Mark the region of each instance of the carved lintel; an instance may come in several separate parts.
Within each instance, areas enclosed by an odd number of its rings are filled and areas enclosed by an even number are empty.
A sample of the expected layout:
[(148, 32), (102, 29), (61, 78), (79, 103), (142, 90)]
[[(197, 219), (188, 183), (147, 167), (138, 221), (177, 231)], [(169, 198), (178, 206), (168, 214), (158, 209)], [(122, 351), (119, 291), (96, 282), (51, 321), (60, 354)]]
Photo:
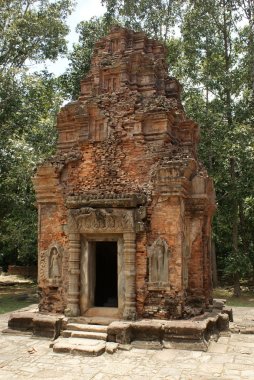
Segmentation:
[(133, 211), (132, 210), (118, 209), (96, 209), (89, 207), (77, 209), (70, 211), (70, 217), (69, 219), (71, 224), (70, 229), (76, 228), (76, 231), (81, 232), (88, 232), (92, 233), (97, 232), (113, 232), (134, 231), (135, 227)]

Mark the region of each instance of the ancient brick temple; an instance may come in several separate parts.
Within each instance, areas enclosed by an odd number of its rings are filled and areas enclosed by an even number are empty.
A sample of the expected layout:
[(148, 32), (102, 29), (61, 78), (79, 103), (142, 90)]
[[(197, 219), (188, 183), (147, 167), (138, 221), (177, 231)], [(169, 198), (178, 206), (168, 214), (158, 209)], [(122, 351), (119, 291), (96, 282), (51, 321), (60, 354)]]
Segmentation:
[(81, 93), (79, 99), (63, 107), (58, 116), (57, 127), (59, 135), (56, 155), (39, 166), (34, 180), (39, 214), (39, 267), (40, 311), (64, 313), (74, 316), (108, 316), (122, 319), (151, 318), (171, 319), (189, 317), (204, 310), (211, 299), (211, 259), (210, 254), (211, 220), (215, 207), (213, 183), (197, 157), (198, 125), (186, 117), (180, 99), (181, 86), (175, 78), (169, 77), (165, 56), (165, 47), (159, 42), (147, 38), (145, 34), (117, 27), (95, 45), (90, 72), (81, 83)]

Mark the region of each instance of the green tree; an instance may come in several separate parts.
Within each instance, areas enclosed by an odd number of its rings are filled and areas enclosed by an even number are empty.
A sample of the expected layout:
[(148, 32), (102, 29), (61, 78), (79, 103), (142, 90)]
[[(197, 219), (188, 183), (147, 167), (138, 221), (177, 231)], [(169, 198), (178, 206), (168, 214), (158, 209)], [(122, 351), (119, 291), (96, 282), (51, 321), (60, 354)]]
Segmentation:
[(181, 6), (186, 2), (182, 0), (141, 0), (137, 1), (133, 0), (124, 1), (120, 0), (102, 0), (102, 4), (105, 4), (107, 8), (106, 17), (108, 23), (112, 23), (112, 19), (117, 19), (127, 27), (137, 30), (142, 30), (155, 38), (166, 41), (170, 36), (174, 34), (174, 29), (181, 14)]
[(94, 17), (88, 21), (84, 21), (78, 24), (76, 30), (79, 34), (79, 40), (77, 44), (74, 44), (72, 52), (68, 56), (69, 61), (69, 65), (66, 73), (62, 75), (61, 80), (63, 87), (67, 93), (72, 99), (76, 99), (80, 93), (80, 81), (85, 77), (88, 72), (90, 68), (91, 61), (93, 49), (96, 42), (101, 38), (106, 35), (109, 31), (110, 26), (113, 25), (113, 19), (110, 25), (105, 17), (98, 18)]
[(37, 162), (51, 153), (55, 140), (55, 132), (53, 128), (57, 111), (63, 98), (60, 88), (59, 81), (55, 79), (46, 72), (32, 74), (27, 70), (33, 63), (43, 62), (47, 59), (54, 60), (66, 51), (66, 43), (65, 38), (67, 34), (66, 18), (72, 9), (73, 1), (69, 0), (58, 0), (53, 2), (48, 0), (1, 0), (0, 5), (0, 29), (1, 33), (0, 50), (0, 78), (1, 82), (0, 95), (0, 216), (0, 265), (18, 261), (23, 263), (34, 262), (36, 258), (36, 210), (34, 206), (35, 201), (31, 181), (31, 176)]
[(48, 0), (0, 0), (0, 32), (1, 36), (0, 45), (0, 63), (1, 71), (13, 68), (19, 68), (24, 67), (28, 60), (38, 62), (44, 61), (46, 59), (54, 60), (58, 57), (59, 53), (66, 53), (66, 44), (65, 37), (68, 32), (68, 28), (65, 22), (72, 9), (73, 1), (69, 0), (57, 0), (53, 2)]
[(35, 207), (35, 198), (31, 178), (37, 163), (48, 156), (54, 153), (56, 141), (56, 131), (54, 127), (55, 118), (63, 99), (63, 95), (60, 90), (58, 80), (46, 73), (39, 74), (24, 74), (16, 83), (17, 89), (13, 116), (8, 118), (4, 126), (7, 131), (14, 130), (12, 134), (8, 133), (1, 146), (0, 189), (0, 259), (3, 265), (18, 262), (25, 264), (36, 262), (37, 240), (37, 211)]
[[(237, 1), (222, 1), (209, 2), (197, 1), (189, 3), (182, 27), (183, 37), (183, 46), (187, 76), (192, 79), (189, 91), (185, 94), (186, 106), (194, 118), (199, 121), (202, 129), (202, 136), (200, 148), (201, 155), (215, 180), (218, 204), (218, 210), (215, 219), (215, 232), (217, 251), (223, 270), (234, 278), (234, 285), (235, 295), (240, 295), (240, 278), (249, 272), (251, 255), (250, 251), (253, 246), (253, 239), (247, 240), (243, 226), (248, 224), (245, 208), (246, 201), (253, 193), (254, 185), (252, 172), (250, 169), (253, 164), (253, 137), (247, 116), (250, 112), (250, 103), (246, 105), (246, 85), (249, 89), (247, 76), (251, 71), (248, 63), (250, 56), (249, 42), (245, 47), (239, 43), (239, 39), (247, 26), (241, 27), (241, 23), (246, 24), (246, 19)], [(202, 118), (193, 101), (193, 96), (189, 96), (193, 89), (198, 89), (203, 101), (203, 107)], [(245, 67), (241, 63), (242, 58), (246, 61)], [(245, 112), (242, 106), (244, 102)], [(245, 187), (248, 181), (249, 186)], [(202, 23), (198, 22), (202, 18)], [(202, 101), (198, 101), (201, 106)]]
[[(240, 278), (247, 276), (251, 267), (254, 267), (253, 238), (251, 232), (254, 211), (250, 206), (253, 202), (254, 186), (253, 163), (254, 136), (253, 132), (254, 98), (254, 0), (215, 0), (161, 1), (157, 2), (124, 0), (103, 0), (107, 7), (107, 17), (115, 16), (121, 19), (125, 25), (144, 30), (152, 36), (165, 40), (169, 48), (168, 62), (171, 75), (177, 76), (184, 85), (183, 98), (187, 114), (199, 122), (201, 129), (201, 142), (199, 148), (200, 156), (214, 179), (217, 195), (218, 208), (214, 221), (214, 234), (219, 265), (222, 271), (234, 279), (235, 291), (236, 296), (240, 291)], [(165, 17), (168, 8), (170, 17)]]

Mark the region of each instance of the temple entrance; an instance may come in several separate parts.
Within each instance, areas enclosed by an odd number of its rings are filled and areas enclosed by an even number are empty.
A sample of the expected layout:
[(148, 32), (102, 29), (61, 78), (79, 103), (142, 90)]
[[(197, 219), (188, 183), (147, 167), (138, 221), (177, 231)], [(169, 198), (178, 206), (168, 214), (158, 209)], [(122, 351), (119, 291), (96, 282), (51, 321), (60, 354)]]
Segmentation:
[(90, 234), (81, 236), (81, 250), (80, 273), (80, 309), (81, 315), (92, 317), (111, 317), (118, 318), (122, 314), (125, 299), (124, 294), (124, 269), (123, 240), (121, 234)]
[(118, 307), (118, 285), (117, 262), (117, 241), (95, 241), (95, 283), (94, 306), (97, 307)]

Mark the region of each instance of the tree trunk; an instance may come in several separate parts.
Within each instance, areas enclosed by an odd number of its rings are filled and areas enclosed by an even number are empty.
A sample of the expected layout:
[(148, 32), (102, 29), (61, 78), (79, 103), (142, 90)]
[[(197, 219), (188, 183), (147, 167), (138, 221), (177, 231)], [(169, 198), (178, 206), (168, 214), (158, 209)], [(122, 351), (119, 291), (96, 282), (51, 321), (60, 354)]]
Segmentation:
[[(228, 79), (225, 85), (224, 92), (225, 90), (225, 95), (226, 113), (227, 123), (229, 131), (233, 131), (232, 130), (234, 126), (232, 108), (232, 85), (231, 81), (230, 70), (232, 65), (231, 58), (231, 38), (229, 29), (232, 21), (231, 17), (232, 15), (232, 10), (228, 4), (227, 0), (223, 0), (223, 31), (224, 49), (225, 71)], [(236, 174), (235, 170), (236, 162), (235, 157), (229, 157), (229, 166), (232, 189), (232, 251), (233, 255), (238, 255), (238, 212), (238, 201), (236, 197), (237, 193), (237, 187)], [(240, 277), (239, 272), (235, 272), (233, 276), (234, 282), (234, 295), (239, 297), (241, 293), (240, 282)]]
[(234, 296), (236, 297), (240, 297), (241, 295), (240, 280), (240, 278), (239, 273), (235, 273), (234, 278)]
[[(238, 255), (238, 222), (238, 213), (239, 215), (238, 208), (238, 202), (233, 192), (233, 197), (232, 202), (233, 210), (232, 231), (232, 243), (233, 253), (234, 255)], [(239, 272), (235, 272), (233, 276), (234, 280), (234, 296), (239, 297), (241, 294), (240, 281), (240, 277)], [(236, 185), (235, 164), (235, 158), (231, 156), (230, 161), (230, 172), (232, 184), (233, 189), (236, 189)]]
[(212, 277), (213, 287), (217, 287), (218, 285), (218, 281), (217, 264), (216, 255), (215, 244), (213, 240), (212, 240), (211, 244), (211, 248), (212, 264)]

